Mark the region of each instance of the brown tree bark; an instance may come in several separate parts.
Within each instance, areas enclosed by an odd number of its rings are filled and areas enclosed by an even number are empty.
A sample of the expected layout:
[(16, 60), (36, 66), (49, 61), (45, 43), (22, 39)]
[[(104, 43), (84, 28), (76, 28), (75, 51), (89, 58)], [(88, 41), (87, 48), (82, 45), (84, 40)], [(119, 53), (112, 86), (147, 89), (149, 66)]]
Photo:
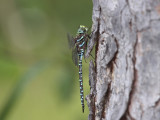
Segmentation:
[(89, 43), (88, 48), (86, 53), (86, 57), (88, 57), (94, 45), (96, 45), (96, 56), (95, 65), (92, 61), (90, 62), (89, 77), (91, 90), (89, 95), (86, 98), (88, 105), (90, 113), (88, 119), (91, 120), (160, 120), (160, 1), (158, 0), (93, 0), (93, 16), (92, 37)]

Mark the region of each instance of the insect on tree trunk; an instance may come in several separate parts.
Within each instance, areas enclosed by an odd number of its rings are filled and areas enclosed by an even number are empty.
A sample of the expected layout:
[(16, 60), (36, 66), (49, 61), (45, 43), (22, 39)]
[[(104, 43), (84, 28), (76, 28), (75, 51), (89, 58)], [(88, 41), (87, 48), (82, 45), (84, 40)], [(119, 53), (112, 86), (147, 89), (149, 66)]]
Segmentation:
[(92, 18), (93, 22), (92, 29), (92, 36), (87, 49), (85, 56), (88, 57), (94, 45), (95, 45), (95, 52), (96, 56), (95, 60), (95, 64), (91, 61), (89, 67), (90, 94), (85, 97), (87, 101), (90, 113), (88, 119), (91, 120), (160, 120), (160, 1), (158, 0), (93, 0), (93, 14)]

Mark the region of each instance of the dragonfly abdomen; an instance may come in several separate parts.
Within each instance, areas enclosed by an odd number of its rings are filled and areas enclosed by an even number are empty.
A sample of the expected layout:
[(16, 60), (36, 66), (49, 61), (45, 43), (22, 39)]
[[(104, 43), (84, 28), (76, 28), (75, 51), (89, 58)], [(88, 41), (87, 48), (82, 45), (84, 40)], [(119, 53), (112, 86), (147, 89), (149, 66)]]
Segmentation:
[(80, 89), (80, 94), (81, 100), (82, 110), (84, 113), (84, 99), (83, 88), (83, 84), (82, 71), (82, 58), (84, 53), (83, 49), (80, 49), (79, 58), (79, 75)]

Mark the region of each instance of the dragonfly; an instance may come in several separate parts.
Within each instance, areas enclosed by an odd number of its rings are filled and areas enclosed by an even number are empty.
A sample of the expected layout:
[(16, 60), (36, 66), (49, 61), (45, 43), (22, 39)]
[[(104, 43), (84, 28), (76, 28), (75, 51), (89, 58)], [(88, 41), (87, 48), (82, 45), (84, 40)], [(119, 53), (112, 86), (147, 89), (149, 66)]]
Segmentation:
[(80, 91), (80, 96), (82, 108), (82, 112), (84, 113), (84, 106), (85, 108), (84, 101), (84, 96), (83, 85), (82, 70), (82, 59), (84, 56), (85, 51), (87, 47), (88, 40), (90, 39), (90, 35), (88, 33), (88, 28), (86, 26), (82, 25), (80, 25), (77, 32), (76, 37), (74, 38), (68, 34), (67, 37), (68, 35), (68, 41), (70, 49), (72, 49), (72, 59), (75, 65), (75, 66), (79, 67), (79, 75)]

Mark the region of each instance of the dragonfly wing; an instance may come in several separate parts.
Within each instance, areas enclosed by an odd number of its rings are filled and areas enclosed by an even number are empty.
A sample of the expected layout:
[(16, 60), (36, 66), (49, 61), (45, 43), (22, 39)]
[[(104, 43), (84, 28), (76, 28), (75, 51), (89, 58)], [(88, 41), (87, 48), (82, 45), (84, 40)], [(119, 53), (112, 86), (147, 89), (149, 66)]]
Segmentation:
[(87, 48), (88, 38), (86, 36), (85, 41), (84, 47), (86, 51)]
[(75, 47), (72, 51), (72, 59), (75, 65), (78, 66), (78, 56), (77, 47)]
[(67, 34), (68, 42), (70, 50), (72, 48), (73, 50), (75, 43), (75, 41), (73, 37), (69, 34)]

